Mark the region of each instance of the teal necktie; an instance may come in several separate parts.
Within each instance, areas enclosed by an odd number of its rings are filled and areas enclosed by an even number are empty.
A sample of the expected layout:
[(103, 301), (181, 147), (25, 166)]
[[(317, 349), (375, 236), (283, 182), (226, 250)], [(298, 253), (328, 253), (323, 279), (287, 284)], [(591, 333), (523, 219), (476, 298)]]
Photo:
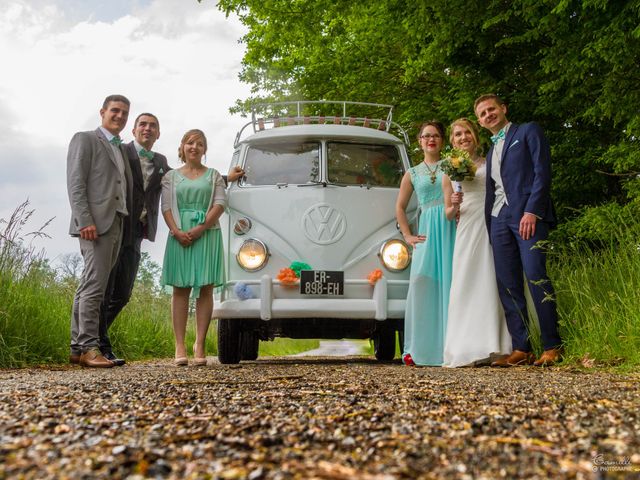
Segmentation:
[(500, 140), (504, 140), (505, 138), (505, 131), (503, 127), (496, 135), (491, 136), (491, 140), (493, 144), (495, 144)]
[(148, 160), (152, 160), (154, 155), (153, 152), (145, 150), (144, 148), (141, 148), (140, 152), (139, 150), (139, 156), (140, 158), (144, 157), (148, 159)]
[(117, 135), (113, 137), (112, 138), (109, 142), (111, 144), (119, 147), (122, 143), (122, 139), (118, 136)]

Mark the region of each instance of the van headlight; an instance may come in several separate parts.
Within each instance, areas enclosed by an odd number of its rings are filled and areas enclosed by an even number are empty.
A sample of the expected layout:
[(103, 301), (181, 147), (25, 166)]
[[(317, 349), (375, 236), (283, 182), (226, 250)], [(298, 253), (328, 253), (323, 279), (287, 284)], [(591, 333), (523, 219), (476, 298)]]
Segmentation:
[(382, 246), (379, 255), (384, 266), (387, 269), (394, 272), (405, 270), (409, 266), (411, 258), (410, 251), (407, 245), (404, 241), (398, 239), (394, 239), (385, 242)]
[(247, 271), (255, 271), (259, 270), (265, 266), (267, 262), (269, 254), (266, 245), (260, 240), (253, 238), (249, 238), (243, 242), (236, 256), (237, 261), (242, 268)]

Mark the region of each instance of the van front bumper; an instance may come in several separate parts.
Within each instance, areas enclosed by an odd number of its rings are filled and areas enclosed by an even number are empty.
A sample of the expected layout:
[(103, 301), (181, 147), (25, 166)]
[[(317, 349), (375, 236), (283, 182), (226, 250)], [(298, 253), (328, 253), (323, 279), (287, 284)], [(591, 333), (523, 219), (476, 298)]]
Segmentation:
[[(383, 277), (374, 284), (370, 298), (359, 298), (301, 295), (289, 295), (289, 298), (274, 297), (274, 287), (280, 287), (280, 282), (264, 274), (258, 282), (251, 286), (257, 297), (244, 300), (223, 297), (216, 302), (213, 314), (214, 318), (224, 319), (228, 318), (259, 319), (266, 321), (277, 318), (319, 318), (373, 319), (382, 321), (388, 319), (403, 319), (404, 315), (406, 302), (405, 298), (399, 299), (388, 299), (388, 292), (391, 285), (408, 288), (408, 280), (388, 280)], [(367, 280), (353, 280), (345, 279), (345, 291), (350, 286), (368, 286)]]

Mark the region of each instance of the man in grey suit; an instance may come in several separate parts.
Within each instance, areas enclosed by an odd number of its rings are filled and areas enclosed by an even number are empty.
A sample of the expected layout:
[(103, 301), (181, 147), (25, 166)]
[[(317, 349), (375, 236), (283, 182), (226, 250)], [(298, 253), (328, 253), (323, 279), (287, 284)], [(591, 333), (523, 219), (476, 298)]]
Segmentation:
[(67, 187), (71, 210), (70, 235), (79, 237), (80, 248), (84, 261), (84, 268), (74, 300), (71, 321), (71, 349), (70, 362), (93, 368), (109, 368), (115, 365), (103, 356), (99, 348), (99, 330), (100, 308), (106, 289), (110, 273), (117, 259), (122, 237), (123, 220), (128, 214), (126, 198), (131, 195), (132, 182), (130, 168), (119, 134), (127, 123), (130, 105), (129, 99), (121, 95), (111, 95), (106, 98), (100, 111), (101, 125), (94, 131), (79, 132), (74, 135), (69, 146), (67, 160)]
[(170, 170), (165, 156), (151, 151), (155, 142), (160, 136), (159, 122), (156, 116), (150, 113), (142, 113), (135, 119), (133, 131), (134, 140), (127, 145), (125, 161), (129, 163), (133, 179), (132, 198), (126, 203), (130, 214), (124, 222), (122, 242), (117, 262), (110, 275), (101, 309), (100, 324), (100, 349), (104, 357), (111, 361), (117, 366), (125, 365), (125, 360), (117, 357), (113, 352), (108, 330), (117, 316), (130, 300), (141, 258), (141, 245), (143, 238), (154, 242), (157, 230), (159, 203), (161, 188), (161, 180), (165, 173)]

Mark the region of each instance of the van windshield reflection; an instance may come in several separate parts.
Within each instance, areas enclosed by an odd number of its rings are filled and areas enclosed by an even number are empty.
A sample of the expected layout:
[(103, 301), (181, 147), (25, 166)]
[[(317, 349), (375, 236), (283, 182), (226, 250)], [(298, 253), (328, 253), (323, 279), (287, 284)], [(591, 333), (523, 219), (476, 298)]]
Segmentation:
[(242, 184), (250, 186), (267, 185), (316, 184), (319, 180), (319, 158), (320, 144), (316, 142), (280, 142), (272, 144), (254, 144), (249, 148), (244, 166), (245, 174)]
[(402, 160), (397, 147), (393, 145), (385, 145), (358, 143), (329, 142), (327, 146), (328, 168), (328, 183), (339, 185), (354, 185), (368, 188), (375, 187), (399, 187), (403, 172)]

